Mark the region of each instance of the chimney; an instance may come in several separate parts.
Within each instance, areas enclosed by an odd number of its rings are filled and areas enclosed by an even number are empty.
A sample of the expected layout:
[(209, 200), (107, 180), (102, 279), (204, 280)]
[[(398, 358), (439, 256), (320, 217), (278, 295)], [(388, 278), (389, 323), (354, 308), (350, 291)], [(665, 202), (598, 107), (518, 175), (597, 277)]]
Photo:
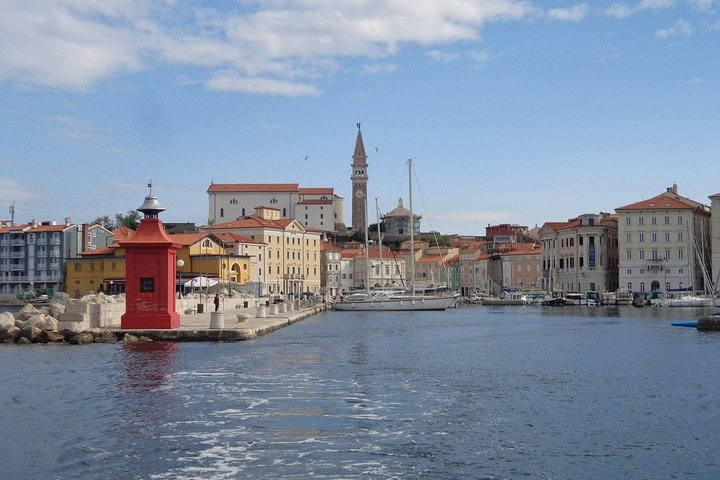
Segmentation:
[(673, 183), (672, 187), (668, 187), (667, 190), (668, 193), (672, 193), (676, 195), (678, 194), (678, 188), (676, 183)]

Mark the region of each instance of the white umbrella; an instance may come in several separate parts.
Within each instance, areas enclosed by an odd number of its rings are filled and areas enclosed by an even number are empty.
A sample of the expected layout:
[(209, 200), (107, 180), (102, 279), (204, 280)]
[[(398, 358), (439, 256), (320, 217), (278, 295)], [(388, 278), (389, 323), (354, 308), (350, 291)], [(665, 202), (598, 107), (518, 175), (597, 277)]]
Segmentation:
[(198, 276), (184, 283), (184, 287), (189, 288), (197, 287), (198, 288), (202, 288), (216, 285), (218, 282), (215, 280), (202, 276)]

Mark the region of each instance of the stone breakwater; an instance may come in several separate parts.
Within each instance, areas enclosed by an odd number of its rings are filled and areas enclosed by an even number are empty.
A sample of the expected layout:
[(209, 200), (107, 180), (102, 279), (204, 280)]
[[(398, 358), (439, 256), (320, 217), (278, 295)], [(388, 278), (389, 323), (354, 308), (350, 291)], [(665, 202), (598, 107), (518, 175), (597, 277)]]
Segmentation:
[[(26, 305), (15, 315), (9, 312), (0, 314), (0, 343), (11, 344), (37, 344), (58, 343), (80, 345), (92, 343), (147, 342), (243, 341), (255, 338), (326, 310), (326, 306), (305, 301), (290, 302), (286, 305), (271, 306), (267, 312), (264, 302), (259, 302), (257, 308), (232, 309), (217, 313), (196, 313), (181, 315), (181, 327), (177, 329), (159, 330), (123, 330), (119, 328), (119, 315), (116, 321), (110, 321), (111, 315), (105, 321), (93, 322), (96, 326), (91, 327), (87, 319), (75, 318), (77, 314), (66, 314), (68, 308), (79, 309), (78, 303), (91, 303), (81, 308), (92, 311), (103, 304), (110, 303), (96, 310), (103, 312), (108, 309), (112, 312), (117, 309), (124, 311), (124, 305), (108, 298), (85, 298), (80, 301), (60, 296), (49, 305), (38, 308), (31, 304)], [(213, 325), (211, 315), (225, 316), (220, 327)]]

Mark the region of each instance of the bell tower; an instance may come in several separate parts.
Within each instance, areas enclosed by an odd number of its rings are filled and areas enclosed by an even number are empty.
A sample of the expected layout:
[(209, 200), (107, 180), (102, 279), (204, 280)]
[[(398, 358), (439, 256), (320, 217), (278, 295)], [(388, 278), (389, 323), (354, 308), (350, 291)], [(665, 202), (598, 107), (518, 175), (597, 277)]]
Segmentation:
[(367, 191), (368, 174), (367, 173), (367, 159), (361, 131), (361, 124), (357, 123), (358, 130), (353, 157), (351, 181), (352, 183), (352, 232), (364, 232), (366, 227)]

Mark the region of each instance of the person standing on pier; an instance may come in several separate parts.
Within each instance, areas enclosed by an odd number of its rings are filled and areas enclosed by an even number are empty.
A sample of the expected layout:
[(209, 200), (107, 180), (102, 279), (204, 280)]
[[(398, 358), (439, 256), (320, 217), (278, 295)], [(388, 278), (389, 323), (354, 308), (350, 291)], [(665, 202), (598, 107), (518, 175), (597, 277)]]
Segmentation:
[(219, 295), (217, 292), (215, 296), (213, 302), (215, 306), (215, 309), (216, 313), (219, 309), (219, 306), (220, 302)]

